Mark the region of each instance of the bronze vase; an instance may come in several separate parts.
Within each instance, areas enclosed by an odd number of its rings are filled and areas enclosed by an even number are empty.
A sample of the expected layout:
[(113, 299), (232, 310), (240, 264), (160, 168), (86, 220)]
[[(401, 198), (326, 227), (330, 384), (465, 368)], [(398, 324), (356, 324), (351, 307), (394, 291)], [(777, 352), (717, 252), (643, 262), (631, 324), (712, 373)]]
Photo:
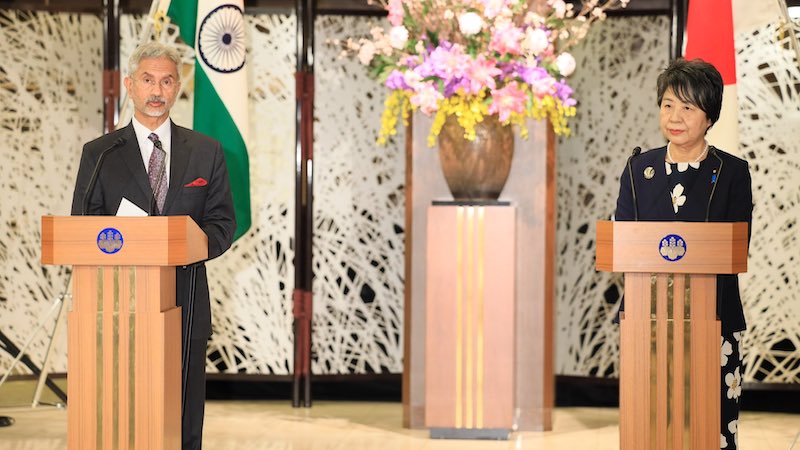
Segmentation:
[(458, 123), (456, 117), (448, 116), (438, 137), (439, 153), (442, 169), (449, 188), (455, 201), (476, 201), (497, 200), (501, 193), (507, 180), (511, 167), (514, 143), (513, 131), (510, 126), (501, 124), (496, 115), (489, 115), (476, 125), (476, 138), (471, 142), (464, 137), (464, 130)]

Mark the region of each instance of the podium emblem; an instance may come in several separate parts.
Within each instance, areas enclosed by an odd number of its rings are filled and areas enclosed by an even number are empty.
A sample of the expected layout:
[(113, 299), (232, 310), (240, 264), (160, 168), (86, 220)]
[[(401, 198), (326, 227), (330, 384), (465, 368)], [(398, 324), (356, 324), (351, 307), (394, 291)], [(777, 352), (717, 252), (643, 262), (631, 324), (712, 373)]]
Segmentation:
[(97, 246), (103, 253), (110, 254), (117, 253), (122, 247), (124, 243), (124, 240), (120, 231), (114, 228), (106, 228), (100, 232), (97, 238)]
[(684, 239), (678, 235), (670, 234), (661, 239), (659, 250), (661, 256), (668, 261), (673, 262), (680, 260), (686, 253), (687, 247)]

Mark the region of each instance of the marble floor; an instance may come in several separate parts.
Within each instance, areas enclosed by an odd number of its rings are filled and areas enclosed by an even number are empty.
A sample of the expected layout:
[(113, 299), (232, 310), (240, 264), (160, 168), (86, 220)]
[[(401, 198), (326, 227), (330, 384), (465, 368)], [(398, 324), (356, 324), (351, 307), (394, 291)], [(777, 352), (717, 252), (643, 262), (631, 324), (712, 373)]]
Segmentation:
[[(318, 402), (311, 408), (292, 408), (287, 401), (209, 401), (207, 405), (204, 444), (204, 448), (218, 450), (345, 450), (376, 449), (383, 450), (406, 449), (457, 450), (486, 449), (530, 449), (607, 450), (618, 449), (618, 410), (609, 408), (557, 408), (554, 418), (554, 430), (550, 432), (514, 432), (511, 441), (450, 441), (429, 439), (427, 431), (403, 429), (401, 425), (402, 406), (398, 403), (344, 402)], [(55, 450), (65, 448), (66, 411), (48, 406), (35, 409), (25, 406), (7, 407), (26, 403), (31, 399), (17, 392), (9, 393), (5, 387), (0, 387), (0, 414), (14, 417), (15, 425), (0, 429), (0, 450)], [(800, 415), (744, 412), (740, 419), (740, 448), (747, 450), (800, 450)]]

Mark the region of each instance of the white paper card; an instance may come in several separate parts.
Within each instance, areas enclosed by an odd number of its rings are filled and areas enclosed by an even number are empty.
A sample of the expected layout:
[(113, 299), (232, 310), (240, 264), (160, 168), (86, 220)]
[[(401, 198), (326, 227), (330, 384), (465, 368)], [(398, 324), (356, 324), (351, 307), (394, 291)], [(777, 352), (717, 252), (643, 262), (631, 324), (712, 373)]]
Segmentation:
[(148, 213), (140, 208), (130, 201), (127, 198), (123, 197), (119, 206), (116, 216), (133, 217), (139, 217), (148, 216)]

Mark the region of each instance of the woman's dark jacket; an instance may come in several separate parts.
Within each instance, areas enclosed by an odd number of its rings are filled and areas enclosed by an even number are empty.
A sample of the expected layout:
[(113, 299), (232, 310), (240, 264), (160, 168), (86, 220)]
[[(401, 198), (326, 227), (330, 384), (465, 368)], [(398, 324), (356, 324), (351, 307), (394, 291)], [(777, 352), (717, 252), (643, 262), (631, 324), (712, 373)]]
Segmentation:
[[(699, 168), (700, 172), (695, 183), (687, 192), (687, 202), (681, 209), (682, 221), (702, 222), (707, 220), (711, 222), (747, 222), (751, 227), (753, 207), (750, 176), (747, 162), (730, 154), (710, 146), (708, 155)], [(620, 178), (620, 187), (615, 216), (616, 221), (635, 221), (634, 206), (638, 207), (638, 220), (643, 221), (678, 221), (672, 205), (669, 181), (665, 167), (666, 146), (650, 150), (632, 158), (631, 163), (636, 200), (634, 204), (631, 182), (627, 164)], [(721, 321), (723, 332), (742, 331), (746, 327), (738, 284), (738, 277), (734, 275), (717, 275), (717, 314)], [(649, 166), (656, 172), (649, 180), (643, 175)]]

